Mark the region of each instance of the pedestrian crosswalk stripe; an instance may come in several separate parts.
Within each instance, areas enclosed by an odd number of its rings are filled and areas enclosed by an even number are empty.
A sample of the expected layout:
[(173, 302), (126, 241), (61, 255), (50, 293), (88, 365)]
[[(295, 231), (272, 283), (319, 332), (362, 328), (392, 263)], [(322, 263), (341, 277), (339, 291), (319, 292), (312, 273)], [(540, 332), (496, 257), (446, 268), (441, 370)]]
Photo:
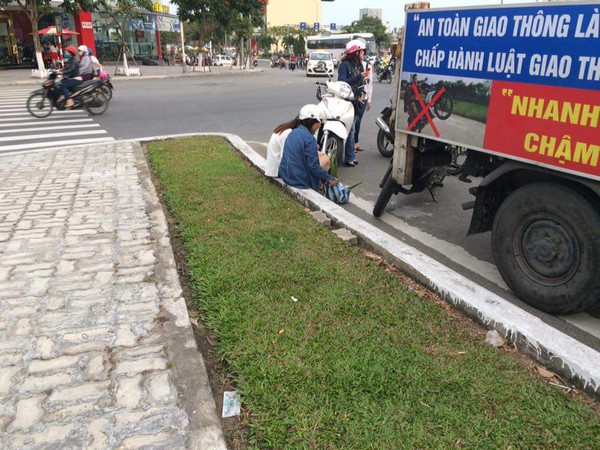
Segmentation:
[[(91, 124), (72, 124), (70, 120), (69, 122), (64, 124), (63, 126), (59, 125), (44, 127), (40, 127), (33, 130), (29, 128), (23, 129), (18, 129), (0, 130), (0, 134), (4, 133), (33, 132), (53, 130), (67, 129), (86, 128), (93, 128), (101, 126), (95, 123)], [(37, 136), (34, 134), (30, 135), (31, 139), (35, 138)]]
[(49, 148), (61, 147), (66, 145), (71, 146), (85, 144), (104, 143), (109, 142), (113, 142), (116, 140), (111, 137), (107, 138), (102, 138), (94, 139), (96, 138), (74, 140), (50, 141), (42, 143), (24, 144), (12, 145), (4, 146), (0, 146), (0, 153), (9, 151), (34, 149)]
[[(0, 154), (19, 152), (30, 150), (35, 151), (46, 150), (59, 147), (92, 144), (101, 144), (107, 142), (112, 142), (116, 140), (107, 133), (85, 109), (61, 110), (53, 107), (51, 113), (46, 117), (39, 118), (32, 115), (27, 108), (27, 102), (33, 92), (39, 91), (39, 88), (27, 86), (19, 88), (0, 88)], [(50, 108), (40, 111), (46, 113), (50, 112)]]
[(0, 137), (0, 142), (15, 141), (20, 141), (37, 139), (62, 137), (87, 135), (94, 134), (106, 134), (108, 131), (100, 129), (101, 130), (79, 131), (73, 132), (53, 133), (49, 133), (37, 135), (16, 136), (6, 137)]
[[(0, 122), (11, 122), (27, 120), (37, 121), (37, 123), (41, 124), (50, 119), (48, 118), (36, 118), (28, 114), (23, 117), (0, 117)], [(63, 120), (68, 121), (73, 120), (73, 118), (84, 117), (88, 117), (84, 111), (77, 111), (78, 114), (72, 114), (68, 116), (62, 116)], [(62, 117), (60, 116), (52, 116), (51, 118), (58, 119)]]
[[(44, 125), (55, 124), (63, 124), (67, 126), (74, 123), (87, 122), (91, 122), (94, 120), (90, 118), (78, 118), (74, 119), (70, 118), (61, 120), (51, 120), (37, 119), (33, 118), (25, 122), (13, 123), (0, 123), (0, 128), (9, 127), (24, 127)], [(27, 119), (19, 118), (14, 121), (25, 120)]]
[[(79, 114), (82, 112), (75, 110), (67, 110), (63, 111), (53, 111), (53, 113), (51, 114), (66, 115)], [(0, 113), (0, 116), (5, 117), (10, 116), (23, 115), (27, 115), (27, 116), (31, 115), (30, 113), (26, 111), (27, 112), (14, 112), (8, 113), (4, 112)]]

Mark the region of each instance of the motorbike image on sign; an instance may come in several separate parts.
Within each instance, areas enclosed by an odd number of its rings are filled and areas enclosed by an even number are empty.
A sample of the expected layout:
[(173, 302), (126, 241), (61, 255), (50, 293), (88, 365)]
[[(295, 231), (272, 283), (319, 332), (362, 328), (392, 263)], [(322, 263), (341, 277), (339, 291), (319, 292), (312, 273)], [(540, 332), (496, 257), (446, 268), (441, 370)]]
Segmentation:
[[(27, 100), (27, 108), (30, 114), (38, 118), (43, 118), (49, 116), (55, 108), (59, 110), (65, 110), (66, 99), (60, 99), (61, 95), (61, 89), (60, 82), (57, 81), (58, 76), (58, 72), (50, 72), (49, 78), (42, 84), (42, 88), (33, 92)], [(74, 101), (74, 105), (72, 109), (84, 109), (93, 115), (98, 115), (102, 114), (107, 110), (109, 101), (103, 91), (104, 85), (104, 80), (89, 80), (75, 87), (70, 98)]]
[[(318, 140), (321, 151), (328, 155), (331, 161), (331, 174), (336, 177), (338, 168), (343, 163), (345, 148), (345, 144), (353, 125), (354, 117), (354, 106), (352, 102), (355, 98), (351, 86), (345, 82), (333, 81), (328, 81), (324, 83), (318, 82), (314, 83), (319, 86), (317, 89), (317, 99), (320, 101), (319, 106), (326, 114), (326, 121), (320, 131)], [(323, 95), (321, 87), (324, 87), (325, 94)]]

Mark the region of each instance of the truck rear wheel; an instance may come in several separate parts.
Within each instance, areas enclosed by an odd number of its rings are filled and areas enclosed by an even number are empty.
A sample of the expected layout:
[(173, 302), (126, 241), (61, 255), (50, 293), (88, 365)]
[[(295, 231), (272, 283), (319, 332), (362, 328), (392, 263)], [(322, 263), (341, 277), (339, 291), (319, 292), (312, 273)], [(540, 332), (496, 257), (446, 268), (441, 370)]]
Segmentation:
[(492, 232), (492, 242), (495, 261), (502, 276), (510, 288), (524, 301), (545, 312), (562, 314), (578, 312), (600, 304), (600, 223), (600, 214), (593, 204), (582, 195), (567, 187), (558, 184), (538, 183), (525, 186), (512, 193), (501, 205), (496, 215)]

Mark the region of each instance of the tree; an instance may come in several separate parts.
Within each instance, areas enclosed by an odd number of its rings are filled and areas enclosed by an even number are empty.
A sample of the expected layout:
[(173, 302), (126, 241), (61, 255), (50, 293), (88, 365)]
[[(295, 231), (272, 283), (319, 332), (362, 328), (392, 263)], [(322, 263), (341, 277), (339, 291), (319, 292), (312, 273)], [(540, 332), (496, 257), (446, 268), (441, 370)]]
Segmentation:
[[(39, 32), (39, 21), (41, 16), (51, 11), (50, 0), (16, 0), (19, 7), (27, 16), (31, 23), (32, 29), (32, 35), (36, 57), (36, 62), (41, 76), (44, 72), (45, 67), (42, 56), (42, 47), (38, 32)], [(13, 2), (12, 0), (0, 0), (0, 6), (6, 5)]]
[(125, 55), (129, 54), (128, 48), (126, 42), (125, 32), (128, 28), (131, 21), (135, 19), (141, 19), (145, 16), (140, 10), (144, 9), (148, 11), (152, 10), (152, 0), (64, 0), (64, 4), (71, 3), (70, 9), (79, 7), (86, 11), (91, 11), (95, 10), (109, 16), (112, 20), (120, 39), (120, 50), (124, 57), (124, 63), (126, 73), (127, 71), (127, 64)]
[(372, 33), (374, 36), (378, 47), (384, 47), (386, 48), (390, 46), (389, 36), (385, 27), (379, 18), (370, 16), (364, 16), (362, 19), (355, 21), (350, 25), (344, 28), (346, 33)]
[(250, 39), (255, 28), (263, 25), (263, 21), (266, 5), (266, 0), (172, 0), (178, 7), (180, 18), (192, 21), (197, 21), (214, 22), (215, 26), (223, 30), (227, 33), (234, 33), (239, 40), (238, 55), (242, 55), (245, 39)]

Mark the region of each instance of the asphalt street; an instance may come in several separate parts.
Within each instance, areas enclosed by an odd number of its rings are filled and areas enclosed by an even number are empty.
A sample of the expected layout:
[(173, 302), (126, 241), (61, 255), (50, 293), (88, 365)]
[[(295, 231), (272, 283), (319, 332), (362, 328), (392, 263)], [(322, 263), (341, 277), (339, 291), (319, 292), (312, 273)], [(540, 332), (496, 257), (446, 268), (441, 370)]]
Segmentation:
[[(225, 132), (239, 135), (261, 154), (267, 153), (265, 145), (276, 125), (294, 118), (301, 106), (307, 103), (316, 103), (314, 78), (307, 78), (305, 72), (263, 68), (263, 73), (250, 76), (229, 76), (126, 81), (115, 79), (116, 90), (107, 113), (92, 119), (106, 132), (106, 138), (124, 139), (197, 132)], [(360, 164), (355, 168), (343, 168), (340, 177), (347, 184), (363, 182), (355, 191), (354, 201), (346, 208), (351, 212), (415, 247), (495, 293), (515, 303), (549, 323), (594, 348), (600, 351), (600, 310), (564, 317), (556, 317), (541, 313), (520, 301), (506, 287), (494, 265), (489, 233), (466, 237), (471, 212), (461, 210), (461, 204), (474, 199), (467, 193), (470, 186), (453, 177), (446, 178), (443, 188), (436, 190), (436, 202), (427, 191), (409, 196), (399, 195), (391, 199), (386, 212), (380, 219), (372, 218), (371, 211), (380, 190), (378, 185), (389, 163), (376, 149), (377, 128), (374, 122), (378, 113), (388, 104), (392, 89), (391, 85), (375, 83), (373, 109), (364, 116), (360, 141), (366, 151), (358, 154)]]

